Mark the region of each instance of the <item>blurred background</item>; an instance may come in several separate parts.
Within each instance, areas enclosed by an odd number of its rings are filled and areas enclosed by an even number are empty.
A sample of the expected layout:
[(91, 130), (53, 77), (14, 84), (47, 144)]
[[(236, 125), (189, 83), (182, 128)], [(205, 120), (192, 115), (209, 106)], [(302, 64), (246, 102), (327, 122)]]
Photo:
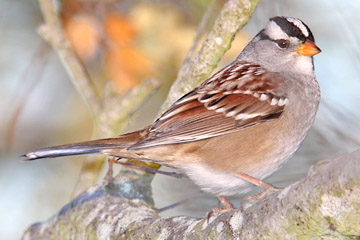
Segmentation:
[[(57, 54), (36, 32), (43, 19), (37, 0), (0, 0), (0, 84), (0, 113), (0, 181), (3, 192), (0, 197), (0, 239), (18, 239), (30, 224), (48, 219), (69, 201), (79, 176), (82, 157), (51, 159), (22, 163), (18, 156), (36, 148), (79, 141), (88, 140), (93, 136), (93, 121), (84, 102), (72, 83)], [(176, 79), (177, 73), (194, 39), (198, 25), (209, 4), (209, 0), (180, 1), (168, 0), (146, 1), (117, 0), (99, 1), (58, 0), (58, 8), (66, 34), (77, 54), (82, 60), (100, 92), (107, 85), (111, 84), (118, 95), (122, 95), (139, 84), (147, 77), (155, 77), (161, 84), (161, 88), (136, 112), (126, 131), (134, 130), (145, 126), (154, 120), (172, 82)], [(275, 0), (260, 2), (250, 22), (238, 34), (230, 49), (217, 67), (222, 67), (233, 60), (245, 45), (266, 23), (270, 17), (277, 15), (297, 17), (303, 20), (311, 29), (322, 52), (315, 57), (315, 69), (322, 91), (322, 100), (315, 124), (300, 150), (283, 168), (267, 180), (276, 186), (283, 187), (304, 177), (310, 166), (319, 160), (336, 157), (357, 149), (360, 144), (360, 43), (360, 29), (357, 25), (360, 20), (360, 1), (349, 1), (324, 0), (318, 1)], [(197, 193), (199, 189), (186, 179), (177, 179), (156, 175), (152, 185), (156, 207), (162, 207)], [(218, 204), (214, 196), (203, 194), (192, 201), (165, 212), (162, 216), (184, 215), (201, 217)], [(219, 11), (225, 1), (219, 0), (214, 4), (215, 12)], [(237, 205), (242, 196), (235, 196), (230, 199)]]

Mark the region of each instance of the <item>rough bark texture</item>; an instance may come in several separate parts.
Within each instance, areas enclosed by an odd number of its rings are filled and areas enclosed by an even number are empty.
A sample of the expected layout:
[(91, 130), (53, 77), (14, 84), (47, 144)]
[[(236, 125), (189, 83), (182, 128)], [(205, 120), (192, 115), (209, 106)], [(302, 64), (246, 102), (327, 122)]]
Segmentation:
[(152, 207), (153, 203), (149, 189), (149, 176), (125, 172), (120, 173), (113, 184), (95, 186), (64, 207), (60, 212), (48, 220), (30, 226), (24, 234), (22, 239), (360, 239), (360, 149), (352, 153), (333, 160), (322, 161), (311, 168), (305, 178), (280, 191), (267, 196), (244, 210), (238, 209), (221, 214), (215, 217), (211, 217), (208, 223), (205, 218), (200, 219), (184, 216), (161, 218)]

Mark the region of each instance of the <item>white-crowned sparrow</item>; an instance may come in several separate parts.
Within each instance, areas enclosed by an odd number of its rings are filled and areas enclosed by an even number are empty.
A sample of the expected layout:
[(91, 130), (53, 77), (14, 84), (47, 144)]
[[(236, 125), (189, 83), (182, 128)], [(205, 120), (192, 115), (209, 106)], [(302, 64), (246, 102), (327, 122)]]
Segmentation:
[(106, 154), (111, 156), (149, 161), (179, 169), (184, 173), (205, 191), (215, 194), (227, 207), (231, 207), (223, 196), (250, 191), (253, 184), (272, 191), (272, 186), (262, 180), (281, 167), (295, 152), (305, 137), (314, 120), (320, 99), (320, 89), (315, 76), (312, 56), (321, 51), (314, 43), (314, 38), (309, 28), (299, 19), (287, 17), (274, 17), (250, 42), (236, 60), (215, 74), (195, 89), (179, 99), (160, 117), (151, 125), (141, 130), (116, 137), (36, 150), (25, 155), (30, 160), (42, 158), (86, 154)]

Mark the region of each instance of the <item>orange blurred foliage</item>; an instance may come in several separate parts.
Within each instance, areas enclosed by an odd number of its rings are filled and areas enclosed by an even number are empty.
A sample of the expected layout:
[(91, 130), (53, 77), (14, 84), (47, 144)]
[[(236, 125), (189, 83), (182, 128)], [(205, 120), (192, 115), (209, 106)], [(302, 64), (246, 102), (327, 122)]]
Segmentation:
[(111, 12), (106, 15), (106, 17), (104, 21), (104, 31), (107, 36), (114, 42), (118, 44), (123, 44), (121, 43), (128, 44), (132, 42), (133, 42), (136, 37), (136, 30), (135, 30), (133, 25), (129, 19), (119, 14), (114, 12)]
[(99, 24), (97, 19), (89, 15), (85, 14), (78, 14), (74, 15), (66, 21), (65, 26), (65, 31), (68, 38), (71, 43), (73, 48), (80, 58), (84, 60), (87, 60), (95, 56), (99, 48), (100, 39), (100, 35)]
[(83, 61), (91, 60), (97, 55), (100, 49), (104, 52), (104, 70), (106, 75), (112, 82), (116, 91), (120, 94), (130, 88), (137, 86), (141, 80), (150, 74), (149, 62), (148, 57), (139, 50), (136, 45), (137, 35), (136, 29), (132, 23), (128, 18), (113, 10), (106, 9), (101, 16), (96, 16), (96, 11), (83, 11), (77, 4), (76, 12), (73, 8), (68, 7), (68, 14), (63, 13), (64, 27), (68, 39), (71, 43), (74, 50)]
[(105, 50), (105, 56), (104, 60), (106, 72), (108, 76), (112, 81), (118, 93), (121, 93), (125, 91), (129, 88), (135, 87), (142, 79), (150, 74), (150, 70), (148, 64), (148, 58), (136, 47), (134, 43), (136, 39), (136, 31), (131, 21), (118, 13), (112, 12), (106, 15), (104, 22), (104, 30), (106, 37), (107, 35), (108, 46)]
[(124, 47), (118, 46), (115, 48), (106, 50), (104, 59), (105, 67), (107, 73), (109, 77), (113, 82), (116, 89), (120, 93), (129, 88), (135, 87), (139, 83), (141, 79), (147, 76), (150, 72), (147, 62), (147, 58), (142, 54), (134, 48)]

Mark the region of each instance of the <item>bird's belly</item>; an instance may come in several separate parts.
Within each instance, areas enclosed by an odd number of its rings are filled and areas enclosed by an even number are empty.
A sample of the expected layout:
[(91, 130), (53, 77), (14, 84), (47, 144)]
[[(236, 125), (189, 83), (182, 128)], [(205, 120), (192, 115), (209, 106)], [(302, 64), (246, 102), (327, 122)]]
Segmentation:
[(243, 180), (228, 173), (215, 171), (201, 164), (197, 163), (193, 163), (188, 165), (183, 169), (188, 177), (204, 191), (217, 195), (221, 195), (226, 196), (233, 195), (239, 193), (244, 193), (250, 191), (254, 186)]
[(231, 134), (232, 136), (226, 136), (214, 138), (206, 143), (195, 152), (197, 155), (190, 157), (193, 159), (201, 159), (194, 162), (189, 162), (182, 167), (183, 171), (188, 175), (191, 180), (201, 187), (203, 191), (223, 195), (232, 195), (238, 193), (244, 193), (250, 191), (253, 185), (239, 178), (232, 175), (231, 173), (244, 173), (261, 180), (269, 176), (281, 167), (295, 152), (305, 136), (306, 131), (295, 136), (289, 136), (289, 132), (285, 130), (277, 131), (271, 122), (260, 124), (263, 126), (257, 126), (249, 134), (247, 129)]
[[(151, 159), (158, 159), (157, 163), (180, 169), (205, 192), (219, 195), (232, 195), (238, 193), (244, 193), (250, 190), (253, 186), (245, 181), (232, 175), (232, 173), (244, 173), (261, 180), (269, 176), (281, 167), (295, 152), (303, 140), (311, 124), (307, 124), (309, 127), (303, 127), (304, 122), (299, 122), (297, 117), (284, 115), (275, 121), (262, 123), (233, 133), (220, 136), (191, 143), (158, 147), (157, 152), (153, 157), (150, 152), (144, 151), (144, 155)], [(293, 134), (295, 129), (300, 130)]]

